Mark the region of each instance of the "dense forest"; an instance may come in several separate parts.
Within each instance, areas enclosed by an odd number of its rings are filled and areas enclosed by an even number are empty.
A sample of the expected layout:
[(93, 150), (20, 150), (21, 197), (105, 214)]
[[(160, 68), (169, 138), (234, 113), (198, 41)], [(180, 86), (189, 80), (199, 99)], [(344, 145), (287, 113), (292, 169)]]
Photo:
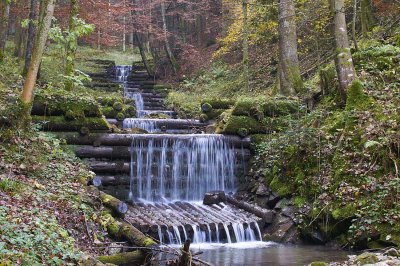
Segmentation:
[(82, 0), (0, 0), (0, 265), (314, 265), (400, 265), (400, 1), (396, 0)]

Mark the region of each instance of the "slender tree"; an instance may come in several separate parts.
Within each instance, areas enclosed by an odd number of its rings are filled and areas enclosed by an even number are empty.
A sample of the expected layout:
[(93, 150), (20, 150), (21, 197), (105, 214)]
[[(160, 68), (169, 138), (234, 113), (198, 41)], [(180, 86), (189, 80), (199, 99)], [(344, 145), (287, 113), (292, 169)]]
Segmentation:
[(370, 32), (372, 28), (375, 24), (375, 19), (373, 14), (373, 10), (371, 0), (360, 0), (360, 4), (361, 22), (361, 26), (362, 34), (365, 36)]
[(0, 62), (4, 56), (5, 49), (8, 32), (8, 25), (10, 10), (10, 5), (11, 1), (9, 0), (0, 0)]
[(35, 39), (36, 31), (36, 27), (38, 16), (38, 11), (37, 13), (38, 5), (38, 0), (31, 0), (30, 3), (29, 23), (27, 41), (26, 45), (25, 58), (25, 62), (24, 66), (23, 75), (26, 75), (27, 72), (30, 64), (32, 54), (33, 44), (33, 43)]
[(247, 0), (242, 0), (243, 23), (243, 68), (244, 72), (246, 89), (249, 90), (249, 46), (248, 41), (249, 35), (248, 14), (248, 4)]
[[(55, 0), (40, 0), (40, 10), (39, 15), (38, 28), (33, 48), (31, 60), (26, 77), (21, 97), (22, 102), (26, 104), (30, 104), (33, 100), (33, 94), (39, 68), (42, 58), (44, 50), (48, 35), (50, 29), (55, 7)], [(29, 115), (29, 110), (27, 107), (26, 112), (27, 110), (26, 117), (30, 116)]]
[(161, 8), (161, 13), (163, 29), (164, 39), (164, 44), (166, 53), (169, 60), (171, 64), (174, 74), (178, 73), (177, 72), (177, 63), (174, 55), (171, 49), (171, 46), (170, 46), (167, 26), (166, 13), (165, 3), (164, 0), (161, 0), (160, 4)]
[(296, 24), (296, 18), (294, 0), (279, 0), (279, 43), (280, 65), (279, 77), (280, 83), (280, 90), (282, 94), (287, 95), (301, 92), (303, 88), (303, 84), (301, 76), (298, 55)]
[(356, 75), (354, 67), (348, 39), (347, 26), (345, 16), (345, 12), (344, 0), (329, 0), (330, 5), (333, 16), (334, 23), (333, 24), (333, 29), (335, 41), (335, 63), (339, 82), (339, 86), (340, 92), (343, 98), (346, 99), (347, 90), (350, 84), (356, 79)]
[[(75, 71), (75, 58), (77, 47), (77, 41), (78, 37), (76, 31), (78, 16), (79, 9), (77, 0), (70, 0), (70, 6), (69, 27), (66, 48), (66, 61), (65, 72), (66, 76), (73, 76)], [(67, 80), (65, 84), (67, 90), (73, 89), (74, 84), (72, 80)]]

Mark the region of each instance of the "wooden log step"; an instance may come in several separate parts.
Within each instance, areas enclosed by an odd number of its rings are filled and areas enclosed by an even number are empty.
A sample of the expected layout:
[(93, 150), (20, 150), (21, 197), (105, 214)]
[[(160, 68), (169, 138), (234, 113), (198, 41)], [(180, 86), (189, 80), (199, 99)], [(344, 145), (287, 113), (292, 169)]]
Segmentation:
[[(130, 159), (131, 157), (130, 147), (122, 146), (109, 146), (95, 147), (87, 145), (83, 145), (79, 146), (71, 146), (75, 151), (76, 156), (82, 158), (99, 158), (120, 159)], [(250, 151), (246, 149), (247, 150), (236, 149), (235, 152), (238, 159), (242, 159), (247, 160), (250, 158)], [(152, 150), (154, 156), (161, 156), (162, 148), (156, 148)], [(171, 150), (167, 150), (166, 154), (167, 158), (171, 158), (175, 154)], [(136, 160), (136, 152), (133, 152), (133, 160)], [(147, 149), (142, 149), (142, 152), (147, 152)]]
[(112, 134), (92, 133), (85, 136), (82, 136), (79, 134), (71, 132), (60, 132), (56, 134), (58, 138), (66, 140), (67, 144), (72, 145), (89, 145), (98, 146), (102, 145), (109, 146), (129, 146), (132, 144), (132, 140), (145, 142), (144, 144), (148, 143), (150, 140), (161, 143), (162, 141), (167, 140), (169, 145), (173, 145), (172, 144), (174, 140), (185, 140), (189, 141), (194, 138), (199, 137), (206, 137), (208, 136), (219, 137), (226, 140), (229, 144), (238, 149), (242, 148), (246, 149), (250, 147), (250, 139), (248, 138), (242, 139), (236, 136), (229, 136), (201, 134), (185, 134), (181, 135), (169, 134), (153, 134), (149, 135), (145, 134)]

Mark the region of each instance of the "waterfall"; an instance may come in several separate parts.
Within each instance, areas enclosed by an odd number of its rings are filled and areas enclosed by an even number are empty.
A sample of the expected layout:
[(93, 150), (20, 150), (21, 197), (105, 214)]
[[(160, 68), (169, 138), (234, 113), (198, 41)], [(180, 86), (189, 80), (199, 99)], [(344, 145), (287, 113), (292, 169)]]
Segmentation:
[(156, 138), (152, 135), (144, 135), (141, 137), (137, 137), (133, 139), (130, 150), (132, 161), (131, 165), (130, 190), (133, 199), (139, 199), (156, 202), (165, 199), (170, 200), (201, 201), (205, 193), (209, 191), (221, 190), (227, 192), (234, 192), (236, 185), (235, 167), (241, 158), (237, 158), (234, 147), (229, 143), (228, 138), (221, 135), (176, 135), (170, 138)]
[(224, 225), (223, 223), (224, 228), (227, 238), (228, 243), (232, 243), (229, 230), (227, 226), (228, 225), (224, 223)]
[(128, 78), (132, 71), (132, 66), (124, 65), (120, 65), (122, 66), (116, 66), (115, 69), (116, 73), (116, 77), (117, 81), (122, 83), (123, 82), (127, 82), (128, 80)]
[[(129, 198), (133, 203), (138, 204), (137, 213), (132, 219), (143, 219), (154, 222), (158, 225), (153, 237), (158, 237), (161, 243), (166, 243), (180, 245), (190, 237), (195, 244), (218, 242), (238, 242), (255, 241), (263, 238), (257, 223), (257, 217), (236, 211), (228, 204), (220, 204), (213, 206), (207, 206), (200, 203), (206, 192), (214, 191), (235, 192), (236, 188), (238, 169), (244, 170), (246, 166), (245, 162), (248, 150), (240, 146), (229, 137), (213, 134), (188, 134), (195, 132), (202, 132), (207, 124), (201, 122), (197, 120), (175, 119), (176, 113), (164, 107), (163, 94), (152, 88), (154, 81), (146, 77), (144, 72), (139, 71), (131, 76), (132, 66), (116, 66), (115, 71), (116, 80), (124, 86), (124, 96), (135, 101), (137, 118), (128, 118), (123, 121), (123, 129), (140, 128), (152, 134), (135, 134), (132, 140), (130, 148), (130, 165)], [(161, 114), (171, 117), (166, 119), (155, 119), (147, 117), (153, 114)], [(215, 224), (215, 239), (213, 230)], [(139, 228), (141, 223), (136, 224)], [(221, 233), (224, 229), (225, 234)]]
[[(134, 119), (130, 118), (132, 119), (125, 119), (123, 122), (123, 127), (124, 129), (137, 128), (143, 129), (149, 133), (154, 133), (159, 132), (161, 131), (159, 127), (157, 125), (157, 121), (153, 121), (150, 119)], [(138, 113), (138, 108), (137, 111)]]

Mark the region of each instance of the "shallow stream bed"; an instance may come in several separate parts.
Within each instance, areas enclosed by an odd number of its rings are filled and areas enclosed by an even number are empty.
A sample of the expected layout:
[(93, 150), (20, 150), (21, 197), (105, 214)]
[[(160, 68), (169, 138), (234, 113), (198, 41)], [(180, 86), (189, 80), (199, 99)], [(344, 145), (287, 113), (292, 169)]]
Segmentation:
[(271, 242), (245, 242), (247, 243), (227, 244), (208, 244), (192, 245), (192, 252), (204, 252), (197, 257), (203, 260), (209, 262), (216, 266), (256, 266), (260, 265), (269, 266), (290, 266), (307, 265), (312, 262), (319, 261), (330, 262), (334, 261), (338, 262), (345, 261), (349, 253), (345, 251), (335, 250), (322, 246), (296, 245), (282, 245)]

